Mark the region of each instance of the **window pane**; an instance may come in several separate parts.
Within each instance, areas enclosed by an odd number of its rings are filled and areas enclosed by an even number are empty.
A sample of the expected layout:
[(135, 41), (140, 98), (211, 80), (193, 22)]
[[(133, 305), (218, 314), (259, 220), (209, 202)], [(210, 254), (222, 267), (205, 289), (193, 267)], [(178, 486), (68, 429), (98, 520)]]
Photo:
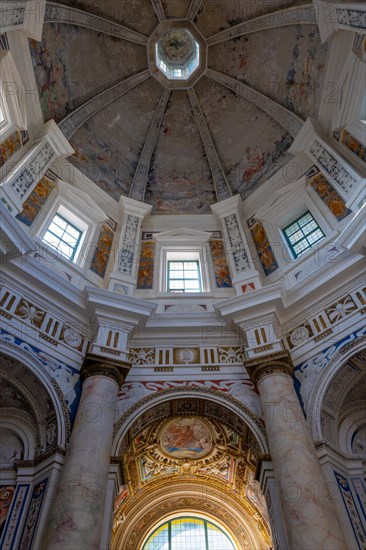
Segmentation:
[(189, 519), (180, 519), (172, 521), (171, 533), (172, 539), (171, 550), (185, 550), (189, 549), (193, 550), (206, 550), (204, 522), (201, 520)]
[(53, 233), (59, 237), (63, 237), (62, 236), (64, 233), (64, 229), (60, 228), (59, 226), (54, 223), (51, 223), (48, 229), (49, 231)]
[(144, 546), (144, 550), (169, 550), (169, 537), (168, 524), (164, 524), (151, 535), (148, 540)]
[(179, 271), (171, 271), (170, 274), (170, 278), (175, 279), (182, 279), (184, 278), (184, 274), (183, 270)]
[(67, 221), (62, 218), (58, 215), (56, 214), (53, 220), (53, 223), (57, 224), (60, 227), (64, 229), (66, 229), (67, 225)]
[(68, 259), (73, 259), (79, 243), (82, 233), (79, 229), (57, 214), (56, 213), (43, 238), (43, 242), (44, 242), (59, 252)]
[(185, 288), (188, 289), (194, 289), (198, 290), (199, 288), (199, 281), (187, 281), (189, 280), (185, 281)]
[(201, 292), (201, 286), (198, 261), (168, 261), (168, 290), (172, 291)]
[(234, 550), (234, 546), (230, 540), (219, 528), (212, 524), (207, 523), (207, 527), (208, 549), (211, 550)]
[(314, 218), (309, 211), (282, 230), (287, 238), (291, 249), (295, 257), (297, 257), (314, 244), (324, 237), (324, 234)]

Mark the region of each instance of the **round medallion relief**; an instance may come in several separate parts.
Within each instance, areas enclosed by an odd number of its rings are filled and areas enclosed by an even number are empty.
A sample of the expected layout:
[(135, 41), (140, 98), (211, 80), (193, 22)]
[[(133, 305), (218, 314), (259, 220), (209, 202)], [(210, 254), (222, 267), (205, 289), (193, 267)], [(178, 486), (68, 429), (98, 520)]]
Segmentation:
[(169, 421), (163, 426), (160, 437), (160, 445), (165, 453), (176, 458), (200, 458), (204, 455), (208, 454), (212, 449), (213, 445), (213, 438), (208, 424), (197, 418), (180, 417)]

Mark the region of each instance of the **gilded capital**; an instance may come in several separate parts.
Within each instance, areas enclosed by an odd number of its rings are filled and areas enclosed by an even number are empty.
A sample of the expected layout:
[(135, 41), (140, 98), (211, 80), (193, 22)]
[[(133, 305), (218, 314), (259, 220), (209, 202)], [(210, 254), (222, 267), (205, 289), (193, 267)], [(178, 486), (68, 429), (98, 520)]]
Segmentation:
[(293, 369), (294, 369), (291, 356), (288, 351), (282, 351), (267, 355), (266, 356), (245, 361), (245, 367), (254, 385), (256, 386), (261, 378), (278, 373), (288, 374), (289, 376), (293, 376)]
[(81, 378), (84, 380), (89, 377), (96, 376), (104, 376), (109, 377), (116, 381), (119, 386), (122, 384), (129, 371), (131, 364), (124, 361), (109, 360), (92, 354), (87, 354), (81, 369)]

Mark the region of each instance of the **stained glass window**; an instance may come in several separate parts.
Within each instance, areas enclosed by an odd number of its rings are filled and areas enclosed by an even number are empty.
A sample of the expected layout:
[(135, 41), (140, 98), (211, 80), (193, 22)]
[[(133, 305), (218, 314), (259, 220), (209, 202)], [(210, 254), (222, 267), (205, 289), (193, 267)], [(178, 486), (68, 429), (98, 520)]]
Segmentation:
[(204, 519), (192, 517), (183, 517), (170, 520), (157, 528), (149, 537), (145, 543), (142, 550), (236, 550), (236, 548), (227, 534), (220, 528), (214, 524)]
[(325, 236), (323, 232), (310, 212), (308, 211), (283, 229), (283, 232), (287, 242), (295, 258), (299, 257), (302, 254)]

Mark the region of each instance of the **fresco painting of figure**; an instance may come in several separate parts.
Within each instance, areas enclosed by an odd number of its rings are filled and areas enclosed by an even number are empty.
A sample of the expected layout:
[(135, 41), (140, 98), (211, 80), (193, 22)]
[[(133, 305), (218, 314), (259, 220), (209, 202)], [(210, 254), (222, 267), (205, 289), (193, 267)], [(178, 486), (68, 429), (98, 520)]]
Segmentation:
[(208, 427), (200, 420), (196, 418), (179, 418), (171, 421), (165, 426), (162, 432), (160, 440), (163, 450), (170, 455), (180, 458), (192, 458), (199, 457), (208, 452), (212, 446), (212, 436)]

